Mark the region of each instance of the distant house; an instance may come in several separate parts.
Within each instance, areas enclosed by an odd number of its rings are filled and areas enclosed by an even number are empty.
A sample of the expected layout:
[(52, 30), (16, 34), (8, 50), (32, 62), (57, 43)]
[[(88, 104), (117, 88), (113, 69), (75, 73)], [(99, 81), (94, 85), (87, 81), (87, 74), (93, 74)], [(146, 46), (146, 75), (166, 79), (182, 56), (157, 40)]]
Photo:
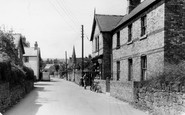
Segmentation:
[(34, 72), (35, 77), (36, 75), (36, 80), (40, 79), (39, 78), (40, 66), (40, 57), (41, 59), (40, 54), (40, 47), (39, 49), (38, 45), (36, 41), (34, 47), (25, 47), (25, 54), (23, 56), (23, 61), (26, 66), (32, 68)]
[(25, 52), (22, 39), (22, 35), (20, 34), (13, 34), (12, 37), (13, 35), (15, 47), (17, 55), (17, 57), (21, 60), (20, 64), (22, 65), (23, 64), (22, 59), (23, 61), (23, 54), (25, 54)]
[(96, 71), (100, 71), (99, 72), (101, 75), (101, 79), (106, 79), (106, 77), (111, 77), (111, 64), (112, 46), (112, 35), (111, 31), (116, 27), (119, 22), (123, 17), (124, 16), (116, 15), (106, 15), (94, 14), (94, 20), (93, 22), (91, 36), (90, 41), (92, 41), (92, 60), (94, 64), (96, 67)]

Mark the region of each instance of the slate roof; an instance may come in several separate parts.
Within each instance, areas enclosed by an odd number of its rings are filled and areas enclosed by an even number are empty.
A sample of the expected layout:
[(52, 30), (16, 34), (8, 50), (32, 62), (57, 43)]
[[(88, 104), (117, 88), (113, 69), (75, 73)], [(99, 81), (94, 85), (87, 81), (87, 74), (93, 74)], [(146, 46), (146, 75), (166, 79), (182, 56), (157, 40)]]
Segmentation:
[(124, 16), (115, 28), (115, 29), (119, 27), (127, 22), (132, 18), (137, 15), (137, 14), (141, 12), (148, 7), (154, 3), (157, 2), (162, 1), (160, 0), (146, 0), (144, 1), (140, 4), (128, 14)]
[(49, 70), (51, 66), (54, 66), (54, 64), (46, 64), (45, 68), (43, 69), (48, 70)]
[(92, 29), (91, 38), (90, 40), (92, 41), (96, 25), (97, 24), (101, 32), (111, 32), (117, 25), (121, 20), (123, 17), (122, 15), (106, 15), (98, 14), (94, 14), (94, 17)]
[(95, 18), (100, 28), (100, 31), (106, 32), (104, 31), (111, 31), (115, 26), (116, 28), (116, 26), (120, 20), (121, 20), (123, 16), (113, 15), (105, 15), (95, 14)]
[(39, 54), (39, 48), (35, 50), (34, 47), (24, 47), (25, 51), (25, 54), (22, 56), (38, 56)]

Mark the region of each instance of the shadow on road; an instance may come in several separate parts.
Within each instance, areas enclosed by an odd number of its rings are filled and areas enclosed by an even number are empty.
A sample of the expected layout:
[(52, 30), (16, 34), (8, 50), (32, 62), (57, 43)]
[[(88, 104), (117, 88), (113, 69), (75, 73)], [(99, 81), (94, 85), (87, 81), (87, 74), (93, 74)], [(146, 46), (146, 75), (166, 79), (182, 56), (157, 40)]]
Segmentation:
[(5, 113), (3, 114), (6, 115), (36, 115), (39, 109), (43, 104), (47, 102), (47, 100), (42, 98), (43, 97), (39, 97), (39, 93), (43, 92), (47, 92), (50, 90), (45, 90), (44, 87), (46, 85), (50, 85), (48, 84), (39, 84), (39, 86), (38, 88), (36, 84), (34, 90), (30, 92), (27, 96), (18, 103)]

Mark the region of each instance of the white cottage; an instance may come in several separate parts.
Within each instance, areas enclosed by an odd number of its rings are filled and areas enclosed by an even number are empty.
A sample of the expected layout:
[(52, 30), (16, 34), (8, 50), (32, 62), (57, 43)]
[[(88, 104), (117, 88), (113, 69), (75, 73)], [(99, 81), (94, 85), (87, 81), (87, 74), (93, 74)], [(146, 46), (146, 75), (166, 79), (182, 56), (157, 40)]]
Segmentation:
[(36, 80), (39, 80), (40, 63), (40, 47), (39, 49), (38, 45), (36, 41), (34, 47), (27, 47), (23, 48), (25, 49), (25, 54), (23, 56), (23, 61), (25, 65), (26, 66), (32, 68), (34, 72), (35, 77), (36, 75)]

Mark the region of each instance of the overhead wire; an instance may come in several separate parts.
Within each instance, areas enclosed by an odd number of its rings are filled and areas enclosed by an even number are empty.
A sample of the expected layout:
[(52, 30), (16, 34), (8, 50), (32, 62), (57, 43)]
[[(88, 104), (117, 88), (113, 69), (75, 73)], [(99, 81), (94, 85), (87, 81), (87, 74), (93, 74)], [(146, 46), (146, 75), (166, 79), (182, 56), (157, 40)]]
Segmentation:
[[(48, 0), (51, 5), (55, 11), (59, 14), (59, 16), (63, 17), (65, 16), (61, 14), (60, 9), (58, 9), (56, 5), (53, 5), (55, 4), (50, 1), (52, 0)], [(67, 23), (74, 32), (76, 33), (80, 32), (75, 28), (74, 28), (73, 24), (72, 24), (69, 22), (64, 18), (62, 18), (65, 22), (66, 23)]]
[(67, 6), (64, 2), (63, 0), (60, 2), (57, 0), (56, 1), (60, 7), (66, 15), (73, 23), (75, 26), (79, 27), (80, 25), (78, 19), (79, 18), (76, 18), (73, 14), (72, 16), (72, 12), (69, 10), (67, 10), (69, 9), (64, 6)]
[[(74, 15), (73, 14), (69, 9), (68, 11), (67, 5), (66, 5), (64, 0), (61, 0), (59, 3), (59, 0), (56, 0), (60, 7), (66, 15), (73, 23), (75, 26), (79, 27), (81, 25), (77, 17)], [(89, 40), (90, 40), (87, 35), (84, 31), (84, 35), (86, 35), (85, 37)]]

